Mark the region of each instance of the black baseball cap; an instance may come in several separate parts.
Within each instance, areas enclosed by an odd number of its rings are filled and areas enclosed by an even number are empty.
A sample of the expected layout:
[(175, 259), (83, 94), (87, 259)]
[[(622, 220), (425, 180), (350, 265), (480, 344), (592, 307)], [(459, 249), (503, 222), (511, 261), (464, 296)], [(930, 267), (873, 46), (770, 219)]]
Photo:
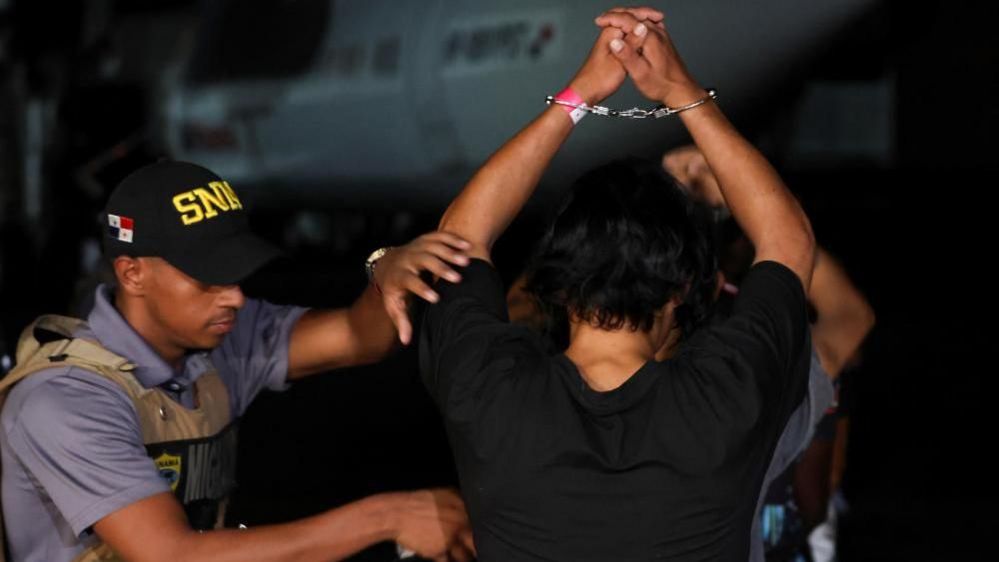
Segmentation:
[(137, 257), (160, 257), (196, 280), (211, 285), (237, 284), (259, 268), (280, 255), (280, 251), (272, 244), (252, 234), (243, 205), (228, 182), (206, 168), (190, 163), (174, 161), (162, 161), (144, 167), (132, 173), (119, 183), (110, 196), (102, 216), (104, 229), (103, 244), (105, 255), (110, 261), (121, 255)]

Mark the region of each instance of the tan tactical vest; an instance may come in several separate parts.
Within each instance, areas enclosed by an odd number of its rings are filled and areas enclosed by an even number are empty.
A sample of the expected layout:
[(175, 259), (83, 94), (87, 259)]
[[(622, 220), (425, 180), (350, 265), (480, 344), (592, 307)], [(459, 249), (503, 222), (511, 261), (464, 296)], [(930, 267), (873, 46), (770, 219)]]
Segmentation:
[[(182, 504), (187, 507), (191, 497), (213, 496), (214, 527), (220, 527), (224, 517), (225, 498), (233, 487), (234, 457), (224, 454), (223, 447), (235, 447), (235, 427), (230, 422), (230, 406), (227, 390), (215, 370), (198, 378), (195, 384), (196, 408), (188, 409), (171, 399), (159, 388), (144, 388), (132, 374), (136, 365), (100, 346), (97, 341), (72, 337), (87, 325), (79, 319), (50, 315), (40, 317), (25, 329), (18, 342), (15, 368), (0, 381), (0, 410), (10, 388), (26, 377), (42, 370), (69, 365), (81, 368), (111, 380), (122, 388), (132, 400), (138, 416), (144, 443), (162, 475), (167, 478)], [(116, 562), (120, 560), (108, 546), (102, 543), (87, 549), (74, 562)], [(195, 476), (184, 467), (185, 463), (205, 466), (201, 471), (212, 469), (215, 477)], [(0, 519), (0, 545), (3, 545), (3, 525)], [(5, 558), (0, 547), (0, 562)]]

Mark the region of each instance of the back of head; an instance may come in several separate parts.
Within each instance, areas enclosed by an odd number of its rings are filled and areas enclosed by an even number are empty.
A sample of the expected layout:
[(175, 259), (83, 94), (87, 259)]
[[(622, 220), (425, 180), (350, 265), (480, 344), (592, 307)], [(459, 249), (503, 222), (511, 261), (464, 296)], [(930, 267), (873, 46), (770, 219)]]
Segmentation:
[(556, 319), (567, 313), (604, 329), (649, 330), (652, 326), (656, 315), (672, 297), (679, 296), (681, 303), (674, 313), (685, 333), (703, 320), (714, 285), (715, 264), (707, 224), (698, 219), (692, 204), (658, 163), (634, 159), (613, 162), (590, 171), (578, 180), (543, 238), (528, 272), (527, 287)]

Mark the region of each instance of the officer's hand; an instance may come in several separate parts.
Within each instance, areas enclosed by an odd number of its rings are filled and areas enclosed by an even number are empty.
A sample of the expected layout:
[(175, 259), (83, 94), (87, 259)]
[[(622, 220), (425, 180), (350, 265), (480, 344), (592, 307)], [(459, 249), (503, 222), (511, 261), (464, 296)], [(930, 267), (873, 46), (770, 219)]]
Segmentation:
[(395, 540), (401, 547), (414, 552), (421, 557), (443, 562), (447, 561), (464, 562), (473, 560), (476, 555), (468, 518), (462, 498), (453, 490), (441, 488), (396, 494), (395, 527)]
[(437, 302), (439, 295), (421, 279), (421, 273), (426, 272), (454, 283), (460, 282), (461, 276), (447, 264), (465, 266), (470, 262), (466, 252), (471, 245), (460, 237), (444, 232), (433, 232), (419, 237), (404, 246), (393, 248), (376, 263), (374, 274), (374, 280), (381, 293), (386, 311), (398, 331), (400, 340), (404, 344), (408, 344), (413, 334), (407, 308), (409, 294), (414, 294), (430, 302)]

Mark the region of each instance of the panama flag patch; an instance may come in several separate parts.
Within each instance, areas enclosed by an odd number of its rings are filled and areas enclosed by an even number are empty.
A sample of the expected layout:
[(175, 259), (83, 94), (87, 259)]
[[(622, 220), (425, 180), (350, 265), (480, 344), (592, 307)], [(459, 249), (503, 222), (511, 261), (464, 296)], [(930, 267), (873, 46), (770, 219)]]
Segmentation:
[(133, 235), (134, 223), (132, 218), (110, 214), (108, 214), (109, 233), (112, 238), (128, 243), (132, 243), (133, 239)]

